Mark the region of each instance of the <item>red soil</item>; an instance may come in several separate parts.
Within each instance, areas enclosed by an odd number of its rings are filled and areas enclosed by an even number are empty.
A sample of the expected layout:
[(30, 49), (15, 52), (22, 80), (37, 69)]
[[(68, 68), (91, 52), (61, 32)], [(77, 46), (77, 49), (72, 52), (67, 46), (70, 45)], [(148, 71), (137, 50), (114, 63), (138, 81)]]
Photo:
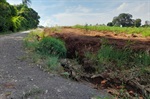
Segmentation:
[(142, 37), (141, 35), (137, 34), (127, 34), (123, 33), (119, 34), (116, 34), (112, 32), (108, 32), (104, 31), (103, 32), (91, 31), (86, 31), (81, 29), (77, 29), (66, 27), (68, 28), (62, 28), (61, 32), (59, 33), (53, 33), (52, 36), (57, 37), (65, 41), (67, 47), (68, 53), (68, 57), (70, 58), (75, 56), (76, 52), (80, 57), (84, 56), (85, 52), (89, 51), (92, 52), (97, 52), (99, 50), (102, 43), (102, 39), (106, 38), (107, 40), (107, 44), (113, 45), (116, 48), (122, 49), (126, 47), (127, 46), (135, 51), (141, 51), (139, 50), (146, 51), (150, 51), (150, 37)]

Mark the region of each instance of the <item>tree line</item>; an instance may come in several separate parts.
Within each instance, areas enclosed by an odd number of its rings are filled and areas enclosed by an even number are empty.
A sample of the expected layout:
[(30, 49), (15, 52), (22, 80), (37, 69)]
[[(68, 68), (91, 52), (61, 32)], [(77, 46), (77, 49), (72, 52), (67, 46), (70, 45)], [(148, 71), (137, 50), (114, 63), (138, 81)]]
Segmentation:
[(0, 32), (12, 31), (13, 32), (24, 30), (35, 28), (36, 28), (39, 23), (39, 19), (40, 17), (36, 11), (31, 8), (30, 9), (27, 5), (28, 3), (27, 1), (29, 0), (23, 0), (23, 3), (18, 5), (11, 5), (5, 0), (0, 0)]
[[(106, 25), (109, 26), (116, 26), (129, 27), (140, 27), (141, 26), (141, 22), (142, 20), (138, 18), (139, 19), (132, 19), (133, 16), (131, 14), (127, 13), (122, 13), (117, 16), (113, 18), (112, 22), (110, 22)], [(150, 25), (149, 21), (145, 21), (145, 25), (142, 26), (150, 26)]]

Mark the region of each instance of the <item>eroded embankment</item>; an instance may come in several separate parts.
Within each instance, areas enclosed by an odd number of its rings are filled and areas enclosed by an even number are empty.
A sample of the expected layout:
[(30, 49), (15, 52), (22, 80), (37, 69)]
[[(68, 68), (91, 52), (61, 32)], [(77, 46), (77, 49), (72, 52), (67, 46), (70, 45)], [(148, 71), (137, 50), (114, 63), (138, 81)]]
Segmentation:
[[(81, 79), (87, 80), (93, 83), (93, 85), (94, 83), (96, 88), (105, 88), (109, 90), (107, 91), (115, 95), (123, 97), (134, 97), (138, 94), (140, 96), (147, 96), (150, 92), (150, 74), (149, 67), (148, 67), (142, 71), (141, 72), (141, 68), (134, 67), (132, 68), (124, 68), (124, 70), (121, 69), (114, 66), (113, 67), (114, 63), (108, 65), (107, 67), (107, 63), (102, 65), (105, 66), (105, 70), (103, 72), (97, 73), (96, 74), (95, 63), (92, 61), (84, 57), (87, 52), (93, 52), (91, 53), (96, 54), (103, 44), (111, 45), (112, 46), (116, 49), (123, 49), (127, 48), (132, 50), (133, 52), (146, 51), (147, 54), (149, 54), (150, 48), (150, 39), (148, 38), (144, 38), (140, 36), (132, 35), (124, 35), (104, 32), (88, 31), (81, 30), (77, 29), (67, 28), (63, 28), (65, 29), (62, 29), (61, 33), (55, 33), (51, 36), (56, 37), (61, 39), (66, 43), (67, 51), (67, 57), (70, 58), (78, 58), (79, 61), (82, 66), (83, 71), (79, 74), (80, 73), (74, 73), (78, 70), (72, 69), (77, 67), (68, 67), (71, 69), (67, 69), (69, 73), (71, 70), (71, 75), (76, 79), (77, 76), (75, 74), (79, 75)], [(121, 91), (122, 89), (124, 94), (120, 93), (120, 89)], [(147, 73), (142, 73), (142, 72), (146, 72)], [(78, 77), (77, 80), (79, 80)]]

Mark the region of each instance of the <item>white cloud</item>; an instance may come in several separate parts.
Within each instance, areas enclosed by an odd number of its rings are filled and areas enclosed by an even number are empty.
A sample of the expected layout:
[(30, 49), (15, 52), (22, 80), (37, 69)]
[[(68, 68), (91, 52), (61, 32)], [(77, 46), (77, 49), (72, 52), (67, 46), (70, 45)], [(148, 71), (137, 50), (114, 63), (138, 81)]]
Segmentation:
[(122, 3), (117, 9), (117, 11), (121, 11), (125, 10), (125, 7), (127, 11), (127, 7), (129, 10), (128, 5), (127, 3)]
[[(53, 26), (57, 24), (57, 25), (61, 25), (61, 26), (65, 25), (67, 26), (79, 24), (83, 24), (83, 25), (87, 23), (90, 24), (105, 23), (109, 22), (107, 21), (112, 19), (109, 18), (109, 15), (102, 13), (58, 13), (60, 14), (56, 14), (50, 17), (51, 21), (47, 21), (50, 19), (48, 19), (44, 22), (46, 22), (46, 24), (42, 24), (45, 26), (45, 25), (48, 26), (54, 25)], [(48, 24), (52, 24), (51, 25), (47, 25), (48, 22)]]
[(73, 11), (73, 13), (77, 12), (88, 13), (92, 11), (92, 10), (93, 9), (89, 8), (79, 5), (77, 6), (75, 6), (67, 7), (66, 12), (68, 13), (72, 13)]
[(40, 25), (47, 26), (54, 26), (59, 24), (55, 21), (54, 21), (52, 17), (49, 17), (49, 18), (43, 21), (40, 21)]

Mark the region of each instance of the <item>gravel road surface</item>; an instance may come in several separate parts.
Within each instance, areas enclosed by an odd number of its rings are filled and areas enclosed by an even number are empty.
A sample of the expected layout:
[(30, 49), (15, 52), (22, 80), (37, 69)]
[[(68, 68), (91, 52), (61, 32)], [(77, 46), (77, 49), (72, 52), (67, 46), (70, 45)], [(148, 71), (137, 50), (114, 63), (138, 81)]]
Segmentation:
[(83, 83), (74, 82), (70, 80), (62, 78), (62, 77), (51, 74), (47, 74), (49, 73), (43, 71), (30, 60), (32, 59), (23, 59), (27, 54), (23, 47), (23, 39), (27, 34), (30, 31), (26, 31), (26, 32), (11, 34), (3, 36), (0, 36), (0, 99), (92, 99), (92, 97), (97, 96), (104, 97), (108, 94), (104, 91), (100, 91), (96, 90), (89, 86), (82, 84)]

